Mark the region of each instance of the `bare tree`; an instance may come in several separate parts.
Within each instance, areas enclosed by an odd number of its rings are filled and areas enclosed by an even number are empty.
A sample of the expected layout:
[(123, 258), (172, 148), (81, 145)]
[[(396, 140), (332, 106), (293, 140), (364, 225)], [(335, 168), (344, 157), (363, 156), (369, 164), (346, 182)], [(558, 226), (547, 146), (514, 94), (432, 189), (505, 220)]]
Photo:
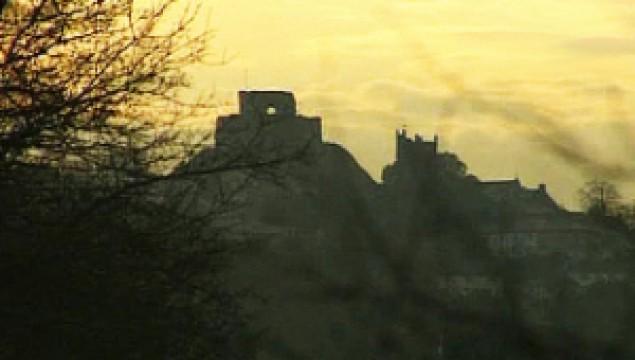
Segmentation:
[(592, 215), (599, 215), (603, 216), (610, 215), (616, 215), (619, 207), (621, 196), (617, 188), (613, 183), (603, 180), (594, 179), (585, 183), (585, 185), (579, 190), (580, 202), (586, 212)]
[[(187, 86), (184, 67), (201, 60), (206, 53), (207, 32), (193, 33), (190, 28), (197, 12), (196, 6), (187, 8), (174, 22), (175, 0), (163, 0), (143, 9), (131, 0), (32, 0), (0, 4), (0, 219), (0, 315), (5, 323), (0, 336), (0, 358), (211, 358), (249, 358), (253, 338), (244, 332), (245, 321), (235, 294), (226, 288), (222, 271), (236, 246), (229, 243), (226, 216), (239, 205), (238, 197), (254, 177), (273, 176), (276, 168), (295, 157), (288, 154), (267, 156), (248, 151), (227, 156), (215, 156), (203, 166), (168, 171), (169, 167), (201, 150), (208, 142), (210, 133), (193, 140), (178, 131), (166, 128), (166, 124), (181, 117), (207, 114), (203, 102), (183, 102), (178, 92)], [(219, 191), (204, 208), (196, 204), (198, 184), (217, 175), (239, 171), (247, 176), (230, 191)]]

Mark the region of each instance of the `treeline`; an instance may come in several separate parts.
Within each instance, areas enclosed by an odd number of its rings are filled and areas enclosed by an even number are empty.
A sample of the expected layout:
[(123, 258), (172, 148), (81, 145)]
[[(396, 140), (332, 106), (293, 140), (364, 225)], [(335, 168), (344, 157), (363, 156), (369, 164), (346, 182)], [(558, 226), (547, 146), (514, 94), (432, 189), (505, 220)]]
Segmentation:
[[(209, 33), (195, 33), (189, 28), (199, 8), (192, 4), (175, 18), (176, 0), (164, 0), (143, 7), (133, 1), (47, 0), (0, 2), (0, 284), (0, 359), (211, 359), (250, 358), (253, 340), (245, 331), (246, 319), (234, 293), (227, 288), (224, 273), (228, 258), (237, 247), (227, 240), (228, 229), (217, 221), (237, 202), (230, 194), (218, 199), (214, 206), (195, 213), (189, 211), (199, 177), (224, 173), (235, 165), (247, 169), (256, 160), (244, 156), (239, 163), (221, 159), (194, 173), (165, 171), (206, 144), (210, 134), (193, 141), (167, 126), (182, 118), (210, 114), (203, 100), (184, 104), (180, 91), (186, 88), (184, 67), (198, 62), (205, 56)], [(267, 162), (258, 161), (258, 169), (272, 170)]]

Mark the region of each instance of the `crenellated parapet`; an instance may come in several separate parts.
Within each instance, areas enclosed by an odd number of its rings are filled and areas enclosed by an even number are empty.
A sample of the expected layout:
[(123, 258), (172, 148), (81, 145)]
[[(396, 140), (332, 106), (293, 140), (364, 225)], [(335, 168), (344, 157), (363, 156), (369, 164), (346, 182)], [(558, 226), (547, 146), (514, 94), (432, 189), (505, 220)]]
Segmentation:
[(421, 163), (422, 164), (430, 161), (435, 158), (438, 153), (438, 137), (436, 134), (431, 142), (423, 139), (419, 134), (415, 134), (413, 138), (408, 137), (406, 130), (402, 129), (397, 131), (396, 138), (396, 160), (408, 162), (412, 161)]

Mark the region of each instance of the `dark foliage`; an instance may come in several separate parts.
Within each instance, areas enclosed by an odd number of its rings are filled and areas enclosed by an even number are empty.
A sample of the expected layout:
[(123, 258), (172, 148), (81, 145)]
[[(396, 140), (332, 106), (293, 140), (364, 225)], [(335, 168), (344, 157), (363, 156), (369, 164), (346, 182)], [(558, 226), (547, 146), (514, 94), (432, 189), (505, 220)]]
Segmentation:
[[(0, 253), (0, 317), (4, 323), (0, 332), (0, 359), (77, 359), (96, 358), (119, 359), (216, 359), (249, 358), (252, 340), (244, 332), (245, 318), (236, 299), (239, 295), (228, 290), (223, 274), (234, 247), (227, 242), (225, 230), (214, 221), (229, 210), (230, 195), (204, 212), (187, 213), (196, 178), (225, 172), (238, 165), (245, 169), (253, 164), (245, 158), (239, 165), (225, 159), (195, 173), (163, 174), (180, 159), (199, 150), (206, 139), (189, 141), (175, 131), (165, 131), (167, 122), (200, 112), (201, 104), (179, 102), (179, 90), (185, 87), (183, 67), (202, 59), (208, 34), (194, 34), (188, 30), (197, 8), (187, 8), (174, 23), (166, 24), (166, 15), (175, 10), (175, 0), (165, 0), (142, 10), (131, 0), (103, 1), (46, 1), (2, 2), (0, 30)], [(260, 162), (253, 166), (263, 168), (268, 164)]]

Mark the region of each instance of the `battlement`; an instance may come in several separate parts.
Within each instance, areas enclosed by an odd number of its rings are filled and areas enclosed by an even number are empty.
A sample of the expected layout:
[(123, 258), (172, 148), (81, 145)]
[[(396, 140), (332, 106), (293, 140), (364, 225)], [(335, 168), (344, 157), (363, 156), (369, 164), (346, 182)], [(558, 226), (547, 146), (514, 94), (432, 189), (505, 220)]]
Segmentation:
[(408, 137), (406, 130), (402, 129), (397, 131), (396, 154), (397, 161), (413, 161), (421, 160), (425, 161), (434, 158), (438, 152), (438, 137), (436, 134), (431, 142), (423, 139), (419, 134), (415, 134), (413, 138)]

